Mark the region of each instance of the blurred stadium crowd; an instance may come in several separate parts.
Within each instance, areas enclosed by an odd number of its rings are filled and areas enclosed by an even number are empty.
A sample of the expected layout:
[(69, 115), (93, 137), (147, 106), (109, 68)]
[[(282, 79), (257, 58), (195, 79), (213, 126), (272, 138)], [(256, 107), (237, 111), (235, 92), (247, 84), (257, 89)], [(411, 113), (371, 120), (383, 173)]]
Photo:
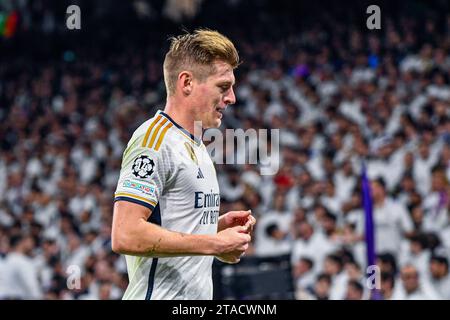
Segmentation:
[[(364, 25), (336, 11), (314, 11), (315, 3), (299, 8), (314, 18), (295, 22), (296, 13), (283, 1), (284, 9), (269, 12), (270, 5), (257, 7), (256, 2), (218, 1), (234, 17), (229, 24), (212, 5), (205, 3), (194, 23), (209, 27), (217, 16), (216, 27), (235, 42), (244, 62), (237, 72), (237, 104), (227, 109), (223, 128), (280, 129), (280, 171), (274, 176), (261, 176), (255, 165), (217, 165), (221, 194), (221, 212), (251, 208), (258, 220), (249, 254), (262, 257), (290, 254), (297, 299), (367, 299), (364, 223), (360, 185), (361, 163), (366, 161), (373, 194), (377, 263), (381, 270), (381, 293), (383, 299), (450, 299), (450, 120), (450, 13), (448, 3), (437, 1), (434, 7), (416, 1), (416, 11), (398, 16), (383, 13), (383, 29), (369, 32)], [(17, 39), (0, 40), (0, 197), (0, 299), (120, 299), (127, 285), (125, 260), (111, 251), (110, 237), (113, 199), (123, 152), (132, 132), (164, 105), (165, 94), (162, 79), (162, 61), (167, 31), (177, 34), (181, 29), (153, 12), (145, 23), (162, 28), (134, 33), (139, 26), (120, 24), (123, 34), (112, 34), (109, 44), (86, 39), (74, 44), (72, 40), (82, 36), (87, 27), (74, 37), (57, 29), (57, 13), (45, 7), (45, 1), (24, 2), (18, 14), (30, 16), (19, 27)], [(79, 286), (75, 278), (79, 271), (81, 278)], [(363, 9), (360, 20), (367, 18)]]

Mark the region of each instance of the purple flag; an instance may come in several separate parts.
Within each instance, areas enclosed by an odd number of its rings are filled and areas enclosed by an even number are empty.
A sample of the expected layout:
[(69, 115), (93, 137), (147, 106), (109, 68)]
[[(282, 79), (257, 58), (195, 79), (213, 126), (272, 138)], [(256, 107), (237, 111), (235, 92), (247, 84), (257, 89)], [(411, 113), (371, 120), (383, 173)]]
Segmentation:
[[(376, 264), (375, 243), (375, 234), (373, 218), (373, 205), (372, 200), (370, 183), (367, 176), (365, 163), (363, 163), (362, 168), (362, 197), (364, 210), (365, 224), (365, 237), (367, 257), (367, 266), (372, 266)], [(379, 293), (377, 289), (372, 289), (370, 295), (370, 299), (374, 299), (377, 300), (381, 298)]]

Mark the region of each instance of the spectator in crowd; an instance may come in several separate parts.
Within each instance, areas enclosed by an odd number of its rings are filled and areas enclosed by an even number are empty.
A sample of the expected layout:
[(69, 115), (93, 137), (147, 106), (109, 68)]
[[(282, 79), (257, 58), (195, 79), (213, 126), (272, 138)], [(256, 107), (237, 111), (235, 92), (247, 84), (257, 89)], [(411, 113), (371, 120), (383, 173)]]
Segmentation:
[(314, 290), (314, 295), (317, 300), (329, 300), (330, 298), (331, 282), (331, 276), (326, 274), (320, 274), (316, 282)]
[(344, 263), (341, 256), (336, 254), (329, 254), (326, 258), (324, 262), (324, 272), (330, 276), (331, 278), (330, 299), (335, 300), (340, 300), (344, 299), (346, 286), (348, 279), (344, 269)]
[(426, 234), (419, 234), (411, 237), (409, 241), (405, 243), (405, 247), (401, 252), (399, 256), (399, 261), (401, 265), (411, 264), (416, 267), (420, 275), (425, 276), (428, 274), (430, 255), (432, 254), (427, 249), (428, 246)]
[(287, 238), (287, 234), (281, 230), (276, 222), (273, 222), (265, 226), (265, 237), (264, 241), (260, 238), (256, 241), (260, 241), (255, 249), (255, 254), (261, 256), (275, 256), (284, 254), (288, 254), (291, 250), (290, 246), (291, 246), (290, 242)]
[(3, 263), (0, 288), (1, 298), (6, 299), (38, 299), (42, 298), (42, 290), (40, 285), (37, 271), (33, 257), (30, 256), (35, 246), (35, 240), (29, 235), (18, 235), (11, 237), (10, 242), (11, 250)]
[(290, 232), (292, 220), (292, 215), (284, 209), (285, 197), (281, 192), (273, 197), (274, 199), (273, 210), (269, 210), (266, 214), (261, 215), (255, 228), (256, 242), (255, 248), (256, 254), (261, 256), (268, 255), (277, 255), (289, 253), (291, 250)]
[(302, 257), (293, 267), (293, 276), (295, 283), (296, 290), (300, 291), (304, 291), (308, 289), (313, 287), (315, 278), (314, 270), (313, 272), (314, 263), (312, 259), (306, 257)]
[(398, 270), (398, 268), (397, 263), (395, 258), (392, 254), (388, 253), (383, 253), (385, 254), (378, 254), (376, 263), (382, 273), (397, 274)]
[(386, 188), (383, 178), (378, 179), (373, 181), (371, 185), (374, 202), (374, 217), (376, 246), (375, 246), (378, 253), (390, 253), (397, 258), (400, 252), (400, 246), (403, 237), (411, 235), (413, 228), (412, 220), (405, 207), (386, 196)]
[(323, 265), (326, 255), (331, 253), (333, 251), (333, 247), (330, 248), (323, 233), (319, 231), (315, 231), (311, 224), (305, 221), (300, 223), (299, 230), (299, 238), (294, 241), (292, 251), (292, 261), (297, 261), (304, 257), (308, 257), (313, 260), (314, 268), (314, 272), (317, 274), (321, 270), (323, 270)]
[(382, 272), (380, 278), (381, 283), (380, 284), (380, 290), (381, 298), (384, 300), (392, 300), (395, 286), (396, 283), (394, 274), (389, 272)]
[(423, 227), (424, 231), (431, 232), (438, 232), (447, 226), (449, 222), (448, 211), (448, 207), (450, 202), (450, 198), (448, 194), (448, 182), (445, 176), (444, 168), (440, 167), (434, 167), (431, 172), (431, 183), (430, 192), (424, 197), (423, 204), (424, 216)]
[(400, 272), (401, 283), (397, 286), (393, 294), (392, 299), (395, 300), (431, 300), (438, 299), (438, 295), (436, 293), (433, 288), (428, 287), (426, 284), (419, 281), (420, 277), (419, 273), (416, 268), (412, 265), (405, 265)]
[(364, 289), (361, 283), (357, 281), (353, 280), (350, 280), (347, 286), (347, 290), (345, 300), (361, 300), (363, 297)]
[(433, 255), (430, 259), (429, 267), (431, 276), (429, 280), (432, 287), (436, 289), (441, 299), (446, 299), (446, 300), (450, 299), (450, 279), (449, 266), (448, 259), (444, 256), (437, 255)]

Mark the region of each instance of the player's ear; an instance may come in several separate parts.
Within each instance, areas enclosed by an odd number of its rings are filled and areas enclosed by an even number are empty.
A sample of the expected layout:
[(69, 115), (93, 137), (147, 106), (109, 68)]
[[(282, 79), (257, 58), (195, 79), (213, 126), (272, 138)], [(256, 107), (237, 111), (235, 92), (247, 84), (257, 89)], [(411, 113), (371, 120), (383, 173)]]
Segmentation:
[(178, 77), (178, 83), (182, 92), (184, 96), (187, 96), (191, 94), (193, 87), (193, 76), (192, 72), (186, 71), (181, 71)]

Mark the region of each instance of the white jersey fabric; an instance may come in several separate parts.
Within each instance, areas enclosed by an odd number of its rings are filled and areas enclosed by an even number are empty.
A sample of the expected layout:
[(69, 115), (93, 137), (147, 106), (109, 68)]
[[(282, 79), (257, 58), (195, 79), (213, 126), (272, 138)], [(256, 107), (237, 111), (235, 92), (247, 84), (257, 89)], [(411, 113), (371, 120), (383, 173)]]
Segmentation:
[[(123, 155), (121, 171), (115, 195), (115, 201), (128, 201), (142, 205), (152, 210), (149, 222), (157, 224), (168, 230), (191, 234), (216, 234), (220, 202), (219, 187), (214, 166), (204, 144), (176, 123), (164, 112), (158, 111), (154, 117), (141, 125), (132, 136)], [(129, 279), (129, 285), (122, 299), (204, 299), (212, 299), (212, 256), (195, 256), (160, 258), (139, 257), (125, 255)]]

